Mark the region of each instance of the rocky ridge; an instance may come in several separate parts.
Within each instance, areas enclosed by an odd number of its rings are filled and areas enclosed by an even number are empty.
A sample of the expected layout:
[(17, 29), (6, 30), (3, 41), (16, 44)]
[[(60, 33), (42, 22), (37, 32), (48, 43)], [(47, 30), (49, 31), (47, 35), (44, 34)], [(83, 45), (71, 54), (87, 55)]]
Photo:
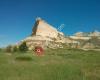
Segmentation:
[(50, 48), (54, 49), (59, 48), (64, 48), (63, 44), (64, 45), (66, 45), (66, 47), (71, 48), (100, 48), (100, 33), (99, 31), (89, 32), (91, 33), (78, 32), (76, 33), (72, 36), (67, 36), (67, 37), (61, 32), (60, 32), (55, 28), (42, 19), (41, 18), (37, 18), (34, 25), (32, 30), (32, 34), (20, 42), (19, 45), (23, 42), (26, 42), (27, 46), (28, 46), (29, 50), (33, 50), (35, 47), (36, 46), (40, 46), (44, 48), (45, 49)]

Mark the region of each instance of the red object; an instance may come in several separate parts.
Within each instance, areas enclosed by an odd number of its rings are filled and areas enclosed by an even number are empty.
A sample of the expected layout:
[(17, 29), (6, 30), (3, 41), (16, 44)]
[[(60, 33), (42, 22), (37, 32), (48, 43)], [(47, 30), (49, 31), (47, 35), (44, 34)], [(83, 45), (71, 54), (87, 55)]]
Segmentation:
[(43, 55), (44, 50), (43, 49), (42, 47), (38, 46), (35, 47), (35, 52), (38, 56)]

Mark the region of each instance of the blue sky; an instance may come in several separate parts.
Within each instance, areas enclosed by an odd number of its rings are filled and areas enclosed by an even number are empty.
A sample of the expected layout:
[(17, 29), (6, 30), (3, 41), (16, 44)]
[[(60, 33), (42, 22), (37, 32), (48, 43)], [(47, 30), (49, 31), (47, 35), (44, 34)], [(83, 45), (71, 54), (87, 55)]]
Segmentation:
[(32, 28), (34, 24), (36, 17), (40, 17), (42, 18), (50, 24), (57, 28), (62, 24), (65, 24), (64, 28), (61, 30), (67, 35), (71, 35), (74, 33), (79, 31), (88, 32), (95, 30), (96, 30), (100, 31), (100, 0), (0, 0), (0, 47), (5, 46), (9, 44), (14, 44), (17, 42), (18, 42), (31, 34), (32, 30)]

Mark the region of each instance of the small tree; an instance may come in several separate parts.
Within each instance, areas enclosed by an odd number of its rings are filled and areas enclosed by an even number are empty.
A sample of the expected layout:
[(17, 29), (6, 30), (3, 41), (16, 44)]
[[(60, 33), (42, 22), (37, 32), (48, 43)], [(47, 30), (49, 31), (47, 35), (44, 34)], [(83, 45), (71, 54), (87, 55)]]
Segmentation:
[(19, 51), (24, 52), (28, 51), (28, 46), (27, 48), (26, 42), (23, 42), (19, 47)]

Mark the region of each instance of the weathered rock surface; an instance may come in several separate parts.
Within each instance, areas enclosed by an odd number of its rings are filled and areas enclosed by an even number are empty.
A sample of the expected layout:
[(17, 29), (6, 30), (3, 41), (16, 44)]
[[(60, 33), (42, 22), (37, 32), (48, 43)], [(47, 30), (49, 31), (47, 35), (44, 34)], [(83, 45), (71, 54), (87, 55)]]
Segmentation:
[(100, 48), (100, 32), (96, 31), (89, 33), (78, 32), (73, 35), (74, 36), (70, 36), (66, 37), (62, 32), (57, 31), (57, 29), (52, 26), (45, 21), (40, 18), (37, 18), (32, 30), (32, 34), (28, 37), (20, 42), (21, 44), (24, 40), (25, 41), (29, 49), (29, 50), (33, 50), (35, 47), (36, 46), (40, 46), (46, 49), (47, 48), (51, 48), (55, 49), (57, 48), (61, 48), (65, 47), (62, 45), (65, 45), (70, 48)]
[(42, 46), (44, 48), (62, 48), (64, 47), (60, 44), (65, 43), (66, 43), (66, 38), (65, 38), (63, 33), (58, 31), (57, 30), (57, 29), (53, 27), (43, 20), (39, 18), (37, 18), (34, 26), (32, 32), (31, 36), (30, 36), (23, 40), (24, 41), (26, 42), (28, 47), (29, 47), (30, 50), (34, 49), (35, 46)]

